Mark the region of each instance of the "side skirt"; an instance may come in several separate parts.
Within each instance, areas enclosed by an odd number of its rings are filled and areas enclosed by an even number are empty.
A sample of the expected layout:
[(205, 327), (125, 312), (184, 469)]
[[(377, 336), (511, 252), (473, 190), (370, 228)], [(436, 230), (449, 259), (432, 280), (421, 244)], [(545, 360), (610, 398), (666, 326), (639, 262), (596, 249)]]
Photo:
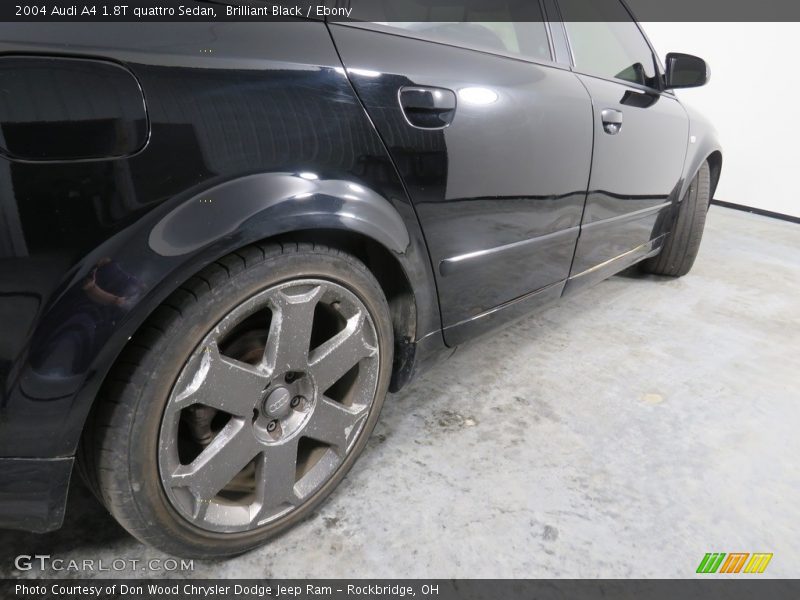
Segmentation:
[(641, 261), (658, 254), (665, 240), (666, 233), (616, 257), (599, 264), (569, 278), (564, 287), (563, 295), (567, 296), (600, 282)]
[(514, 299), (476, 316), (455, 324), (444, 329), (444, 336), (448, 346), (455, 346), (525, 316), (534, 310), (552, 302), (561, 297), (565, 281), (560, 281)]

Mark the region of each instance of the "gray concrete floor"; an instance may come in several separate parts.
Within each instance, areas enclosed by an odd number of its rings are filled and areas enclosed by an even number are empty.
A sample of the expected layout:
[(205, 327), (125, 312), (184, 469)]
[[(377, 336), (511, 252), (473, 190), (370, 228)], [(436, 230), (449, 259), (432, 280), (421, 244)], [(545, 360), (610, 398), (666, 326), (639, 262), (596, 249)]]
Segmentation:
[[(175, 574), (186, 577), (691, 577), (705, 552), (774, 552), (765, 576), (797, 577), (800, 555), (800, 226), (713, 206), (699, 259), (689, 276), (676, 280), (624, 274), (459, 351), (453, 358), (389, 399), (369, 447), (339, 490), (309, 520), (261, 549), (227, 562), (195, 562), (194, 571)], [(40, 552), (64, 559), (164, 558), (123, 532), (79, 483), (73, 486), (64, 529), (46, 536), (0, 531), (0, 577), (57, 575), (12, 569), (15, 554)]]

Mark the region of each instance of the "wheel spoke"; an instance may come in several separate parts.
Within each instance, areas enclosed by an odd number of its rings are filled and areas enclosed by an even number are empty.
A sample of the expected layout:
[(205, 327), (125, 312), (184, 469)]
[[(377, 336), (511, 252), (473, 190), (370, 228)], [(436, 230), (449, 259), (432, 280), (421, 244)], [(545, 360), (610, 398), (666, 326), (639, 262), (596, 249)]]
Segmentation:
[(323, 286), (316, 286), (306, 293), (294, 295), (288, 295), (281, 291), (272, 300), (272, 320), (265, 350), (264, 360), (271, 371), (284, 371), (303, 368), (307, 365), (309, 348), (315, 308), (324, 291)]
[(368, 356), (372, 356), (377, 352), (376, 348), (369, 345), (365, 338), (364, 332), (365, 318), (362, 311), (348, 320), (346, 328), (313, 350), (309, 357), (309, 367), (320, 393), (325, 392), (360, 361)]
[(251, 416), (254, 402), (269, 383), (269, 378), (254, 367), (221, 355), (216, 343), (210, 343), (194, 360), (197, 365), (187, 370), (187, 378), (191, 377), (182, 392), (177, 395), (172, 405), (173, 409), (180, 410), (193, 404), (200, 403), (237, 416), (246, 417)]
[(260, 508), (256, 520), (265, 518), (285, 504), (296, 505), (299, 501), (294, 489), (297, 460), (298, 438), (293, 438), (283, 443), (266, 447), (259, 459), (256, 472), (256, 483)]
[(181, 465), (171, 476), (170, 480), (173, 487), (188, 487), (194, 496), (201, 501), (208, 501), (227, 485), (262, 449), (257, 443), (247, 423), (240, 419), (232, 419), (205, 449), (188, 465)]
[(344, 457), (350, 442), (357, 431), (360, 424), (368, 415), (368, 407), (362, 407), (350, 409), (334, 401), (323, 397), (314, 409), (314, 413), (305, 431), (304, 435), (333, 446), (340, 457)]
[(171, 392), (162, 420), (158, 443), (160, 480), (172, 506), (184, 517), (203, 530), (228, 533), (253, 530), (268, 523), (280, 522), (319, 492), (340, 468), (359, 433), (363, 431), (374, 403), (379, 377), (378, 336), (367, 307), (352, 290), (331, 280), (295, 278), (270, 286), (241, 302), (210, 329), (187, 360)]

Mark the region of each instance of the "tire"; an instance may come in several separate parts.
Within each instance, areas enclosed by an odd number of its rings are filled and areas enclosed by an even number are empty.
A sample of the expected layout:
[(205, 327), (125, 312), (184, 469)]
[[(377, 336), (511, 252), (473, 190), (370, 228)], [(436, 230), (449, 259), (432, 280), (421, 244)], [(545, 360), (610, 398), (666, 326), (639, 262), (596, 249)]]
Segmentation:
[(710, 167), (705, 161), (691, 183), (679, 207), (672, 231), (668, 234), (658, 255), (642, 263), (642, 270), (649, 273), (677, 277), (687, 274), (694, 264), (701, 242), (710, 201)]
[(232, 556), (249, 550), (307, 517), (342, 480), (362, 450), (377, 421), (391, 376), (393, 337), (388, 304), (377, 281), (360, 261), (337, 250), (311, 244), (252, 245), (213, 263), (183, 285), (162, 304), (134, 336), (109, 375), (81, 442), (81, 473), (117, 521), (138, 539), (175, 556), (200, 559)]

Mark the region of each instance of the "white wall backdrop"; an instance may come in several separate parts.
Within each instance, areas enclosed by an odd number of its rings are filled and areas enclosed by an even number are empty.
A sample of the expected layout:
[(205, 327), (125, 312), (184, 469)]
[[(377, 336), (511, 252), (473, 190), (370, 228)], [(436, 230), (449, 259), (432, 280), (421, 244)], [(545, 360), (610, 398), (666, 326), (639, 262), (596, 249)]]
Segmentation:
[(702, 57), (710, 64), (712, 76), (706, 87), (678, 91), (679, 98), (700, 110), (710, 118), (718, 129), (723, 146), (723, 169), (720, 184), (715, 195), (716, 199), (800, 217), (800, 70), (796, 64), (800, 54), (800, 23), (642, 23), (644, 28), (662, 59), (668, 51), (686, 52)]

